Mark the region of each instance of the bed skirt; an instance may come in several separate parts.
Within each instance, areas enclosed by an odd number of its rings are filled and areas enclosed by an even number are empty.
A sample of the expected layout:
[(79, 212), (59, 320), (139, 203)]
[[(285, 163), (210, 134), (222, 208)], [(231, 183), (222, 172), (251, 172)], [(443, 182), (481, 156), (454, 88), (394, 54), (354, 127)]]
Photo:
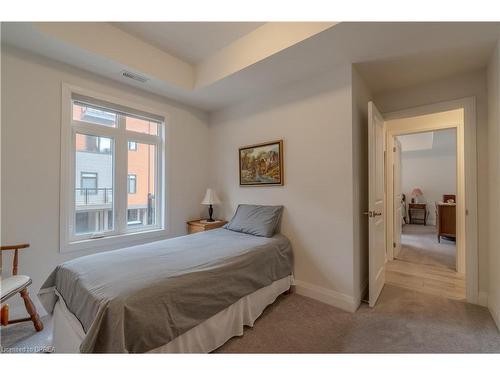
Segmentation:
[[(208, 353), (221, 346), (232, 337), (243, 335), (243, 326), (253, 326), (254, 322), (262, 313), (266, 307), (274, 302), (279, 295), (287, 291), (293, 283), (293, 277), (290, 275), (256, 291), (242, 298), (230, 306), (166, 344), (147, 353)], [(67, 308), (62, 298), (59, 298), (54, 308), (53, 316), (54, 322), (54, 347), (56, 353), (79, 353), (79, 348), (85, 334), (79, 320)]]

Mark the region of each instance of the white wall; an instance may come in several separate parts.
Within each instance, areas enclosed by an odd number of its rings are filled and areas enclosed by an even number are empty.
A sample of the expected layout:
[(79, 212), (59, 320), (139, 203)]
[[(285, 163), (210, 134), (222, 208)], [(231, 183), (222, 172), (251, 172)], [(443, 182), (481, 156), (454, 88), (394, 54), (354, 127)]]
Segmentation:
[(472, 96), (476, 96), (477, 136), (477, 151), (478, 203), (478, 246), (479, 268), (479, 288), (480, 296), (487, 293), (489, 284), (488, 241), (489, 204), (488, 193), (489, 178), (488, 173), (488, 104), (486, 88), (486, 74), (485, 70), (480, 70), (408, 88), (384, 93), (375, 94), (375, 102), (383, 113), (429, 104)]
[(500, 222), (500, 129), (500, 41), (489, 61), (487, 74), (488, 90), (488, 106), (489, 112), (488, 131), (489, 169), (488, 167), (489, 183), (489, 203), (490, 207), (489, 216), (489, 287), (488, 306), (500, 330), (500, 234), (499, 234)]
[(432, 149), (410, 151), (402, 152), (401, 162), (402, 186), (402, 190), (407, 198), (407, 203), (411, 202), (411, 192), (414, 187), (420, 187), (425, 195), (419, 199), (427, 203), (428, 216), (427, 223), (431, 225), (436, 225), (435, 208), (434, 202), (438, 201), (442, 201), (443, 194), (456, 194), (456, 129), (448, 129), (434, 132), (434, 145)]
[[(215, 211), (218, 217), (230, 218), (238, 203), (281, 204), (285, 207), (281, 231), (290, 238), (294, 248), (297, 291), (350, 310), (357, 308), (353, 283), (353, 175), (351, 69), (349, 65), (307, 80), (282, 87), (274, 92), (212, 114), (210, 122), (211, 167), (211, 183), (224, 203)], [(238, 147), (279, 139), (284, 139), (284, 187), (240, 187), (238, 173)]]
[[(109, 95), (121, 97), (147, 107), (158, 108), (169, 114), (170, 138), (168, 186), (171, 199), (169, 203), (170, 236), (186, 234), (186, 220), (198, 217), (203, 208), (200, 203), (207, 185), (208, 173), (207, 117), (205, 113), (145, 92), (91, 74), (68, 66), (14, 49), (2, 47), (2, 148), (2, 240), (4, 244), (27, 242), (31, 244), (31, 248), (20, 252), (20, 272), (30, 275), (33, 280), (30, 294), (35, 295), (43, 282), (55, 265), (71, 258), (87, 255), (91, 252), (79, 252), (60, 254), (59, 249), (59, 207), (60, 161), (61, 99), (61, 85), (62, 81)], [(9, 271), (11, 259), (4, 257), (4, 272)]]

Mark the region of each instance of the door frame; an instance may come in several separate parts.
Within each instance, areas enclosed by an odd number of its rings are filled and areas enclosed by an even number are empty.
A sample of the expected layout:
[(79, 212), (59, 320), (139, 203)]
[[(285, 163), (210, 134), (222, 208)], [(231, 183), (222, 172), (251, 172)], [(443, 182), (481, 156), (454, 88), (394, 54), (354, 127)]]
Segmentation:
[[(393, 149), (392, 156), (399, 154), (399, 185), (400, 195), (398, 198), (399, 206), (399, 210), (401, 210), (401, 196), (402, 192), (401, 173), (402, 172), (401, 167), (401, 142), (393, 137)], [(395, 191), (396, 181), (395, 177), (396, 165), (395, 159), (393, 157), (392, 170), (392, 178), (387, 180), (390, 182), (392, 179), (393, 209), (392, 223), (393, 229), (393, 234), (396, 227), (396, 217), (393, 216), (396, 211), (396, 200)], [(401, 245), (400, 241), (395, 241), (393, 237), (393, 244), (389, 247), (390, 251), (387, 254), (387, 258), (391, 260), (397, 255), (396, 252), (397, 251), (398, 255), (401, 249)], [(397, 223), (399, 227), (399, 233), (401, 233), (402, 222), (402, 218), (400, 217)], [(386, 232), (389, 233), (389, 231)]]
[[(478, 304), (478, 251), (477, 240), (478, 236), (477, 223), (477, 165), (476, 142), (476, 97), (468, 97), (459, 99), (420, 106), (383, 114), (386, 121), (386, 135), (387, 149), (392, 151), (394, 138), (398, 135), (453, 128), (457, 128), (457, 264), (457, 272), (465, 274), (466, 286), (466, 298), (468, 302)], [(463, 123), (456, 125), (426, 125), (410, 128), (402, 126), (393, 126), (387, 121), (433, 114), (458, 109), (463, 109)], [(391, 151), (386, 159), (386, 177), (387, 197), (391, 197), (393, 193), (392, 184), (392, 170), (393, 156)], [(387, 260), (393, 260), (393, 228), (388, 224), (386, 231)], [(393, 222), (393, 203), (391, 199), (386, 199), (387, 222)]]

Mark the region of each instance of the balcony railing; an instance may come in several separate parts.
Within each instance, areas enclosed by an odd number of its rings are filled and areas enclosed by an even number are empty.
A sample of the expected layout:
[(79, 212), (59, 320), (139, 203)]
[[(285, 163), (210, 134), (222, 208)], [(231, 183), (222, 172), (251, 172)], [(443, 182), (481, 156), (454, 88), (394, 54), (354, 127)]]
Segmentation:
[(75, 188), (75, 202), (76, 206), (93, 206), (111, 205), (113, 200), (113, 188)]

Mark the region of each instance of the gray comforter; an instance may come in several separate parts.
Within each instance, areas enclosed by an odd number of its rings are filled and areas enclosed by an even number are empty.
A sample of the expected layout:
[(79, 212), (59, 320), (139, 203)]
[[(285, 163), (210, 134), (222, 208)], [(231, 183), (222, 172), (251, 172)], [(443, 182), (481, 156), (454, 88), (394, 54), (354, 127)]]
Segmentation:
[(81, 352), (145, 352), (163, 345), (229, 306), (241, 298), (292, 273), (293, 254), (289, 240), (280, 234), (267, 238), (233, 232), (223, 228), (206, 232), (78, 258), (57, 266), (42, 287), (39, 296), (46, 309), (52, 311), (58, 295), (62, 297), (68, 308), (80, 320), (86, 335), (80, 347)]

